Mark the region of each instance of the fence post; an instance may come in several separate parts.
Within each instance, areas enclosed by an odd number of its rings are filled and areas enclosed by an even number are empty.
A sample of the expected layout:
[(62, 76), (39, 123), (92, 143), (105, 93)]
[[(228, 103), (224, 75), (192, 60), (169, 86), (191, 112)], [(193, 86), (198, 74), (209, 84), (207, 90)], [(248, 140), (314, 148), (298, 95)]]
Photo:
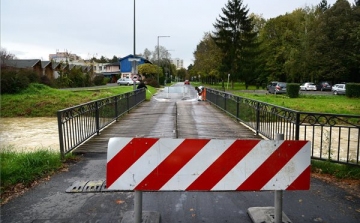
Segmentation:
[(98, 101), (96, 101), (95, 104), (95, 119), (96, 129), (97, 135), (100, 135), (100, 120), (99, 120), (100, 118)]
[(59, 141), (60, 151), (61, 155), (61, 159), (64, 159), (65, 157), (64, 145), (63, 141), (63, 137), (62, 122), (61, 120), (62, 112), (58, 111), (57, 114), (58, 127)]
[(124, 94), (126, 95), (127, 107), (127, 112), (130, 113), (130, 108), (129, 110), (130, 104), (129, 99), (130, 101), (129, 97), (129, 93)]
[(119, 114), (118, 109), (118, 96), (116, 96), (114, 97), (115, 103), (114, 101), (115, 109), (115, 116), (117, 122), (117, 118)]
[(236, 111), (236, 118), (239, 119), (240, 105), (239, 100), (240, 102), (240, 97), (236, 97), (236, 102), (237, 106)]
[(298, 112), (296, 112), (296, 116), (295, 131), (295, 140), (299, 140), (300, 130), (300, 113)]
[(259, 135), (259, 131), (260, 119), (260, 102), (257, 102), (256, 107), (256, 135)]
[[(282, 207), (283, 191), (281, 190), (275, 190), (275, 198), (274, 211), (275, 223), (281, 223), (282, 221)], [(277, 133), (275, 137), (275, 140), (284, 140), (284, 134)]]

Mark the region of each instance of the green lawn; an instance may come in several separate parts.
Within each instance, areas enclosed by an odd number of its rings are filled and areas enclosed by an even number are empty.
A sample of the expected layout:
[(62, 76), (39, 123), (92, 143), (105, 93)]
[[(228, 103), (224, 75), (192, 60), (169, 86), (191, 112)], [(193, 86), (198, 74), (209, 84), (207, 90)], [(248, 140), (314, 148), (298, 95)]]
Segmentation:
[[(132, 91), (134, 86), (118, 86), (105, 88), (103, 87), (99, 87), (87, 88), (83, 90), (79, 89), (69, 90), (54, 89), (40, 84), (31, 84), (29, 88), (18, 94), (13, 95), (9, 94), (5, 94), (1, 95), (1, 117), (55, 117), (57, 111), (91, 101), (121, 94)], [(152, 94), (156, 92), (155, 88), (148, 86), (149, 91), (152, 93), (146, 92), (146, 97), (148, 101), (152, 95)]]
[[(234, 84), (234, 87), (232, 88), (230, 83), (228, 90), (225, 82), (226, 92), (239, 96), (246, 98), (252, 99), (271, 104), (280, 106), (299, 111), (308, 112), (323, 113), (346, 114), (356, 115), (360, 115), (360, 98), (348, 98), (344, 95), (334, 95), (330, 94), (326, 95), (320, 95), (300, 94), (300, 98), (290, 98), (283, 94), (279, 95), (269, 94), (263, 89), (258, 89), (254, 86), (250, 86), (247, 90), (244, 84), (238, 83)], [(203, 85), (216, 90), (221, 90), (222, 88), (220, 84), (215, 85)], [(194, 85), (199, 85), (199, 82)], [(250, 91), (243, 91), (248, 90)]]

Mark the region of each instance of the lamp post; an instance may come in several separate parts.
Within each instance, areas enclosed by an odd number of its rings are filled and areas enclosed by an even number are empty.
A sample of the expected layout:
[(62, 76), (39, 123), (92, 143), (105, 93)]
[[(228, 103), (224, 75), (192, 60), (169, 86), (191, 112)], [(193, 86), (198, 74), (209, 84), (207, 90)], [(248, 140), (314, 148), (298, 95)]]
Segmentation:
[[(158, 53), (157, 51), (158, 55), (158, 66), (160, 67), (160, 58), (159, 57), (160, 57), (159, 53), (160, 55), (159, 44), (159, 38), (164, 37), (171, 37), (169, 36), (157, 36), (157, 47)], [(158, 84), (159, 82), (159, 74), (158, 72), (157, 79)]]

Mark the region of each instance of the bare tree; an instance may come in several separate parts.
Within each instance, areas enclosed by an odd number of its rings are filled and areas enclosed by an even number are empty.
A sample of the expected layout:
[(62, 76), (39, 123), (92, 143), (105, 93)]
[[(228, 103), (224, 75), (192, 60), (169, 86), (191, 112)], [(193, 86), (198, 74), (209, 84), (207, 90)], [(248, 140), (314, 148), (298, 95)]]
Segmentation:
[(1, 63), (3, 64), (5, 60), (7, 60), (16, 59), (15, 55), (10, 53), (11, 52), (6, 51), (6, 49), (4, 48), (0, 48), (0, 55)]

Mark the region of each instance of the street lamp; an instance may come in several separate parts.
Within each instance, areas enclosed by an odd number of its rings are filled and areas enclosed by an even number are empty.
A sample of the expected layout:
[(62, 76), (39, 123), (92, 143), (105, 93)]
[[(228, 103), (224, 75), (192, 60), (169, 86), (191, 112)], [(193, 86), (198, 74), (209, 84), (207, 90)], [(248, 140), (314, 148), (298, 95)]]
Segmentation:
[[(159, 38), (164, 37), (171, 37), (169, 36), (157, 36), (157, 46), (158, 50), (157, 48), (158, 52), (157, 51), (158, 55), (158, 66), (160, 66), (160, 60), (159, 55), (160, 57), (159, 53), (160, 55), (159, 44)], [(158, 84), (159, 82), (159, 74), (158, 72), (157, 79)]]

